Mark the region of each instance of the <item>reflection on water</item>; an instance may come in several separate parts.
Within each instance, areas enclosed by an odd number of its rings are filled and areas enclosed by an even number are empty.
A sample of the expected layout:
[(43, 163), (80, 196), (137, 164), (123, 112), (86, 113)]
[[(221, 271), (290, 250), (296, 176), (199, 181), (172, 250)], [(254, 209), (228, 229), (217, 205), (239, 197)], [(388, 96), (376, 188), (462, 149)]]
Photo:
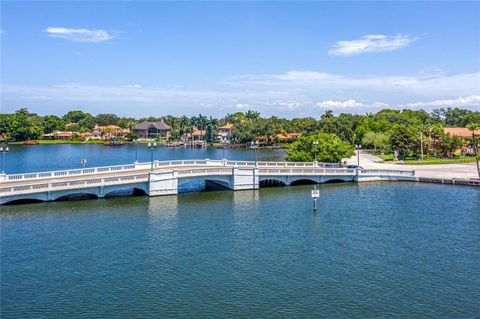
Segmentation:
[(217, 190), (160, 197), (134, 197), (2, 207), (0, 227), (1, 317), (14, 318), (168, 317), (261, 318), (295, 317), (314, 318), (367, 318), (390, 317), (435, 318), (474, 318), (480, 311), (480, 249), (480, 201), (478, 189), (471, 187), (407, 183), (370, 183), (361, 185), (346, 183), (316, 186), (320, 189), (317, 214), (312, 213), (311, 185), (234, 192)]
[[(64, 145), (11, 145), (10, 151), (6, 157), (5, 166), (5, 171), (9, 174), (27, 172), (81, 168), (80, 159), (87, 159), (89, 167), (127, 164), (135, 162), (135, 145), (125, 145), (118, 147), (109, 147), (101, 145), (83, 144), (66, 144)], [(197, 159), (215, 159), (219, 160), (223, 158), (223, 150), (214, 148), (200, 149), (182, 148), (171, 148), (161, 147), (155, 150), (154, 155), (154, 160)], [(232, 160), (254, 160), (255, 156), (253, 150), (242, 148), (225, 149), (225, 157)], [(282, 160), (285, 155), (284, 150), (259, 149), (257, 153), (258, 160), (263, 161), (269, 161)], [(141, 162), (149, 162), (151, 157), (147, 146), (142, 144), (138, 149), (138, 160)]]

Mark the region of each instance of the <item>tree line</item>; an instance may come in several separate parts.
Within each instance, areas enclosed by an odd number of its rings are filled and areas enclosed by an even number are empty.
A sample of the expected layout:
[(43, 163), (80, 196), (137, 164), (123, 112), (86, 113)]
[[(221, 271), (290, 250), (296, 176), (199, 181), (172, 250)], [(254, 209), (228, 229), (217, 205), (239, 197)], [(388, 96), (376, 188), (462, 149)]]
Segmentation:
[[(455, 136), (444, 133), (443, 127), (463, 127), (480, 124), (480, 112), (457, 108), (441, 108), (431, 111), (404, 109), (405, 110), (384, 109), (375, 113), (359, 114), (342, 113), (335, 116), (332, 111), (327, 111), (319, 118), (307, 117), (288, 119), (274, 116), (262, 117), (258, 111), (237, 112), (221, 118), (213, 118), (200, 114), (192, 117), (167, 115), (161, 117), (135, 118), (118, 116), (114, 114), (101, 114), (95, 115), (79, 110), (70, 111), (62, 116), (50, 115), (42, 116), (22, 108), (11, 114), (0, 114), (0, 136), (7, 141), (21, 141), (41, 138), (42, 134), (51, 133), (57, 130), (64, 130), (68, 122), (68, 131), (90, 132), (96, 124), (103, 126), (112, 125), (131, 129), (142, 120), (157, 121), (162, 120), (171, 127), (171, 139), (179, 139), (183, 134), (191, 132), (196, 128), (206, 131), (205, 140), (214, 141), (220, 126), (230, 123), (234, 125), (231, 138), (237, 143), (246, 143), (264, 136), (264, 143), (275, 143), (276, 134), (301, 133), (301, 143), (310, 143), (309, 136), (316, 135), (324, 140), (333, 138), (330, 142), (350, 150), (356, 144), (362, 144), (364, 148), (370, 148), (387, 153), (398, 151), (401, 157), (419, 155), (421, 146), (435, 156), (450, 156), (453, 151), (467, 142)], [(307, 156), (310, 160), (315, 150), (311, 149)], [(129, 138), (136, 138), (132, 133)], [(296, 153), (301, 154), (299, 148)]]

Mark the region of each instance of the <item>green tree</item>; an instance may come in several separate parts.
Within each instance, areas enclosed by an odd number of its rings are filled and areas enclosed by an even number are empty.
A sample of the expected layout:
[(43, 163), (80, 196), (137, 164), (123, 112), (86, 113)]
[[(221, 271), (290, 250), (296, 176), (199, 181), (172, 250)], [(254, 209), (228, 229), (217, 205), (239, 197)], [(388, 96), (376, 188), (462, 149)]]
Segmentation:
[(480, 169), (479, 162), (478, 143), (477, 137), (475, 132), (480, 129), (480, 123), (471, 123), (467, 125), (467, 127), (472, 133), (472, 146), (474, 150), (474, 154), (476, 162), (477, 172), (479, 178), (480, 180)]
[(462, 145), (462, 141), (459, 137), (455, 136), (450, 135), (452, 134), (443, 133), (442, 131), (442, 133), (439, 140), (438, 141), (437, 145), (436, 145), (439, 152), (445, 157), (451, 157), (451, 154), (456, 150)]
[(387, 134), (380, 132), (373, 132), (372, 131), (365, 133), (365, 134), (362, 140), (362, 144), (366, 146), (373, 146), (374, 150), (381, 149), (379, 150), (385, 151), (385, 150), (388, 146), (389, 138)]
[[(344, 158), (349, 158), (355, 154), (354, 147), (350, 144), (341, 140), (339, 137), (333, 134), (323, 133), (318, 133), (299, 138), (299, 139), (290, 145), (287, 149), (287, 161), (311, 161), (315, 160), (315, 153), (318, 161), (325, 162), (339, 162)], [(315, 141), (318, 145), (313, 145)]]
[(114, 125), (118, 125), (118, 123), (120, 119), (117, 115), (108, 113), (110, 114), (100, 114), (96, 115), (94, 119), (95, 123), (101, 126)]
[(39, 138), (43, 132), (43, 122), (41, 117), (34, 113), (30, 113), (27, 108), (23, 108), (18, 110), (10, 117), (9, 130), (8, 134), (11, 139), (18, 141), (20, 141)]
[(61, 130), (64, 128), (64, 124), (62, 120), (57, 116), (53, 115), (48, 115), (43, 117), (43, 132), (46, 133), (51, 133), (57, 130)]
[(65, 123), (78, 123), (82, 120), (86, 118), (91, 118), (93, 121), (93, 117), (91, 114), (84, 112), (80, 110), (72, 110), (74, 111), (70, 111), (63, 116), (62, 119)]
[(132, 141), (138, 139), (139, 137), (136, 133), (130, 132), (126, 134), (125, 137), (128, 141)]
[(412, 128), (407, 126), (403, 124), (395, 124), (390, 131), (390, 135), (389, 137), (391, 149), (398, 151), (401, 158), (405, 158), (408, 152), (415, 151), (416, 141), (416, 136)]

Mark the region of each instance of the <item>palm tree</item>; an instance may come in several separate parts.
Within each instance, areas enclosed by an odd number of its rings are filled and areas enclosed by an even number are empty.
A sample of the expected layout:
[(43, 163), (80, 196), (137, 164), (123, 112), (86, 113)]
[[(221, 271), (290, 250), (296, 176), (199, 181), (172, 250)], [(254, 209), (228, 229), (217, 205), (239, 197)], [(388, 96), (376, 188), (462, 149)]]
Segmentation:
[(179, 133), (180, 137), (181, 137), (189, 130), (190, 124), (190, 119), (185, 115), (180, 118), (179, 125), (180, 126)]
[(478, 123), (470, 123), (472, 124), (468, 124), (467, 127), (471, 132), (472, 130), (472, 144), (474, 148), (474, 156), (476, 161), (477, 171), (479, 179), (480, 179), (480, 168), (479, 163), (478, 148), (478, 144), (476, 140), (475, 131), (479, 129), (480, 129), (480, 124)]
[(256, 111), (250, 110), (249, 109), (245, 115), (248, 120), (252, 121), (256, 120), (260, 118), (260, 113)]

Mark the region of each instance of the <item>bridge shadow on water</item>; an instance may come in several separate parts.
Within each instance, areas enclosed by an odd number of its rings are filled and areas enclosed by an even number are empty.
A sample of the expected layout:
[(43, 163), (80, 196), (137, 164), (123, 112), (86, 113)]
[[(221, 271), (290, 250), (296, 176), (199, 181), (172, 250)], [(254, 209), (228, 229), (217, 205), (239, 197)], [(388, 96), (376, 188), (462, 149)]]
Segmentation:
[(27, 199), (21, 199), (15, 200), (2, 204), (2, 206), (10, 206), (19, 205), (30, 204), (41, 203), (45, 202), (43, 200), (35, 199), (31, 199), (25, 198)]
[(192, 181), (187, 181), (180, 184), (179, 183), (178, 190), (178, 194), (195, 193), (199, 192), (212, 191), (230, 191), (230, 189), (216, 182), (209, 180), (190, 180)]
[(107, 199), (112, 198), (126, 197), (139, 196), (147, 196), (147, 194), (144, 189), (134, 188), (128, 188), (126, 189), (118, 190), (107, 193), (107, 194), (103, 197)]
[[(196, 180), (188, 180), (178, 185), (178, 195), (193, 193), (206, 192), (212, 191), (214, 192), (223, 191), (233, 191), (220, 183), (212, 180), (194, 179)], [(267, 179), (259, 182), (259, 188), (266, 188), (285, 187), (306, 185), (319, 184), (315, 181), (306, 179), (297, 180), (287, 185), (282, 181), (275, 179)], [(107, 193), (104, 197), (106, 199), (111, 199), (129, 197), (148, 196), (144, 189), (137, 188), (125, 188)], [(57, 198), (52, 202), (78, 201), (92, 199), (97, 199), (100, 197), (95, 194), (78, 192), (66, 195)], [(45, 201), (38, 199), (19, 199), (3, 204), (4, 205), (20, 205), (27, 204), (44, 203)], [(338, 179), (334, 179), (325, 182), (322, 184), (345, 183), (345, 181)]]

